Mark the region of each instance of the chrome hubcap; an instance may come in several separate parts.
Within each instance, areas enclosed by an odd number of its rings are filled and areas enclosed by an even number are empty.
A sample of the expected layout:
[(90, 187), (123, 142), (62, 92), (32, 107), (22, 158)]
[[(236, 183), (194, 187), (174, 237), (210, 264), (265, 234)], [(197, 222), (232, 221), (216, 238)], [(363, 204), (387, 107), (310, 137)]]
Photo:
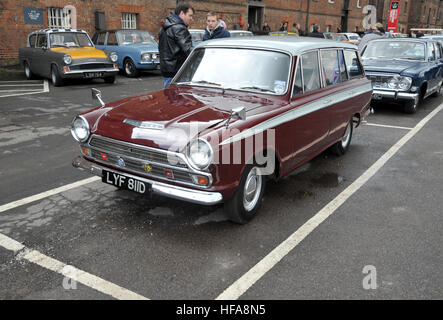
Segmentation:
[(257, 204), (260, 195), (262, 184), (262, 175), (258, 174), (258, 170), (255, 166), (249, 173), (246, 180), (243, 192), (243, 204), (246, 211), (250, 211), (254, 209)]
[(347, 127), (345, 135), (342, 139), (342, 146), (345, 147), (348, 145), (350, 139), (351, 129), (352, 122), (350, 122)]
[(129, 62), (128, 61), (125, 65), (125, 70), (127, 74), (131, 74), (133, 73), (133, 69), (131, 63)]

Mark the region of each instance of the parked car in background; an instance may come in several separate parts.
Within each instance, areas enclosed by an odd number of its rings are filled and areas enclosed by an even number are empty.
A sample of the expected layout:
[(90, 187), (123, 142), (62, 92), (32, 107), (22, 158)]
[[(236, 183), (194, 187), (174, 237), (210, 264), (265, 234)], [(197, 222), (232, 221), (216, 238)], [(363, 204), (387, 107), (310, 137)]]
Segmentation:
[(344, 35), (349, 43), (356, 44), (357, 46), (361, 39), (360, 36), (356, 33), (337, 33), (337, 35)]
[(203, 37), (205, 33), (205, 30), (203, 29), (189, 29), (190, 35), (191, 33), (192, 41), (192, 45), (195, 46), (196, 46), (203, 41)]
[(287, 36), (296, 37), (300, 36), (298, 34), (285, 31), (276, 31), (272, 32), (269, 32), (269, 36), (277, 36), (282, 37), (283, 35), (283, 37)]
[(425, 35), (423, 38), (429, 39), (437, 41), (443, 46), (443, 35)]
[(405, 113), (415, 113), (420, 102), (427, 97), (432, 95), (436, 96), (440, 93), (443, 80), (443, 60), (442, 47), (440, 43), (431, 39), (421, 38), (416, 39), (412, 38), (391, 38), (370, 41), (362, 53), (363, 64), (366, 72), (366, 76), (372, 81), (373, 91), (372, 100), (376, 102), (381, 101), (402, 103)]
[(93, 41), (97, 48), (107, 51), (112, 51), (118, 53), (118, 59), (117, 64), (119, 69), (123, 71), (124, 75), (128, 77), (134, 77), (138, 76), (141, 70), (154, 70), (159, 69), (160, 62), (159, 55), (158, 44), (154, 38), (148, 31), (131, 29), (123, 29), (119, 30), (106, 30), (97, 32), (93, 37)]
[(372, 90), (370, 81), (365, 77), (358, 53), (353, 45), (319, 39), (263, 36), (263, 37), (227, 38), (204, 42), (195, 48), (167, 88), (108, 103), (81, 114), (73, 119), (71, 132), (79, 143), (81, 155), (74, 159), (73, 166), (102, 177), (102, 182), (143, 194), (152, 193), (206, 205), (223, 202), (226, 215), (234, 222), (247, 223), (257, 214), (264, 195), (266, 179), (278, 180), (328, 148), (340, 156), (348, 150), (354, 130), (369, 113)]
[(228, 30), (231, 35), (231, 37), (239, 37), (248, 36), (252, 36), (254, 35), (251, 31), (239, 30)]
[(83, 30), (69, 29), (42, 29), (29, 34), (27, 40), (27, 48), (19, 48), (19, 60), (21, 65), (23, 65), (25, 74), (27, 79), (32, 79), (38, 76), (51, 79), (54, 86), (58, 86), (63, 85), (65, 79), (77, 78), (86, 79), (102, 78), (108, 83), (114, 83), (118, 68), (116, 63), (118, 59), (116, 52), (110, 52), (107, 54), (103, 51), (95, 48), (87, 33)]

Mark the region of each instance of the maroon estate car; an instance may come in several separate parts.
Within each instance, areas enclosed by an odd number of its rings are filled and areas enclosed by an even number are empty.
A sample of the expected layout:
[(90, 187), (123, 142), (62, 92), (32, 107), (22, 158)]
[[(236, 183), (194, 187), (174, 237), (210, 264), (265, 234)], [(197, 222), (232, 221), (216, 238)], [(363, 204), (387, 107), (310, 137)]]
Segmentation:
[(233, 222), (246, 223), (256, 215), (262, 199), (267, 178), (279, 179), (328, 148), (340, 155), (345, 153), (350, 144), (353, 131), (369, 113), (372, 90), (371, 82), (366, 78), (355, 46), (328, 40), (308, 38), (256, 37), (212, 40), (205, 42), (196, 47), (168, 88), (105, 104), (98, 95), (102, 105), (78, 116), (73, 120), (71, 132), (80, 145), (81, 155), (72, 161), (74, 166), (100, 176), (103, 182), (144, 194), (152, 192), (169, 197), (206, 205), (224, 202), (225, 213)]

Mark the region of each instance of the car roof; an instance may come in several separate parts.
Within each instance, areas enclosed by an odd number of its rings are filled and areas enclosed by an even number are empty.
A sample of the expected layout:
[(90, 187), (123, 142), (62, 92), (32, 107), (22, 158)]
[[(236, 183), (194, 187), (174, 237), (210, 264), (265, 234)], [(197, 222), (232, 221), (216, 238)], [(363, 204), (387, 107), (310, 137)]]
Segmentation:
[(31, 32), (30, 34), (39, 33), (49, 33), (66, 32), (79, 32), (88, 33), (84, 30), (79, 29), (63, 28), (45, 28), (47, 29), (42, 29)]
[(354, 45), (325, 39), (308, 37), (286, 37), (264, 36), (247, 36), (249, 37), (225, 38), (212, 40), (203, 42), (197, 46), (200, 48), (203, 47), (241, 47), (260, 48), (274, 50), (286, 51), (295, 56), (303, 52), (316, 49), (329, 48), (346, 48), (355, 50), (358, 48)]
[(107, 29), (105, 30), (96, 30), (96, 33), (113, 32), (122, 31), (144, 31), (149, 33), (149, 31), (148, 30), (140, 29)]
[(377, 42), (382, 41), (386, 41), (390, 42), (394, 41), (411, 42), (429, 42), (433, 40), (430, 38), (421, 37), (419, 38), (384, 38), (371, 40), (370, 42), (377, 41)]

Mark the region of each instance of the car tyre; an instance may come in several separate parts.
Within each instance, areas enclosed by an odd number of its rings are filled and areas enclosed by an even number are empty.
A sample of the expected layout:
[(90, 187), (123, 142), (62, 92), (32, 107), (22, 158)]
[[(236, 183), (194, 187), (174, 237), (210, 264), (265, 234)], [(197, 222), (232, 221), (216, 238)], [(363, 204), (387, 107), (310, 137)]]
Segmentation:
[(139, 72), (136, 67), (134, 63), (131, 59), (129, 59), (129, 58), (125, 60), (123, 64), (123, 71), (125, 76), (128, 77), (137, 77), (139, 74)]
[(404, 112), (408, 114), (412, 114), (416, 113), (418, 106), (420, 102), (420, 97), (419, 99), (408, 101), (405, 102), (403, 109)]
[(114, 76), (105, 77), (104, 79), (105, 83), (113, 84), (115, 82), (116, 78), (115, 74)]
[(63, 84), (63, 80), (60, 75), (58, 69), (56, 65), (52, 65), (51, 68), (51, 78), (52, 84), (56, 87), (62, 86)]
[(240, 224), (246, 224), (256, 216), (262, 201), (265, 188), (265, 176), (260, 174), (260, 167), (253, 165), (247, 165), (243, 173), (242, 177), (233, 197), (224, 204), (224, 212), (230, 221)]
[(32, 80), (37, 78), (36, 77), (32, 72), (28, 63), (29, 62), (24, 62), (24, 69), (25, 75), (28, 80)]
[(344, 155), (347, 151), (348, 150), (351, 143), (353, 131), (353, 123), (352, 119), (348, 122), (344, 136), (337, 142), (331, 147), (331, 151), (335, 154), (339, 156)]

